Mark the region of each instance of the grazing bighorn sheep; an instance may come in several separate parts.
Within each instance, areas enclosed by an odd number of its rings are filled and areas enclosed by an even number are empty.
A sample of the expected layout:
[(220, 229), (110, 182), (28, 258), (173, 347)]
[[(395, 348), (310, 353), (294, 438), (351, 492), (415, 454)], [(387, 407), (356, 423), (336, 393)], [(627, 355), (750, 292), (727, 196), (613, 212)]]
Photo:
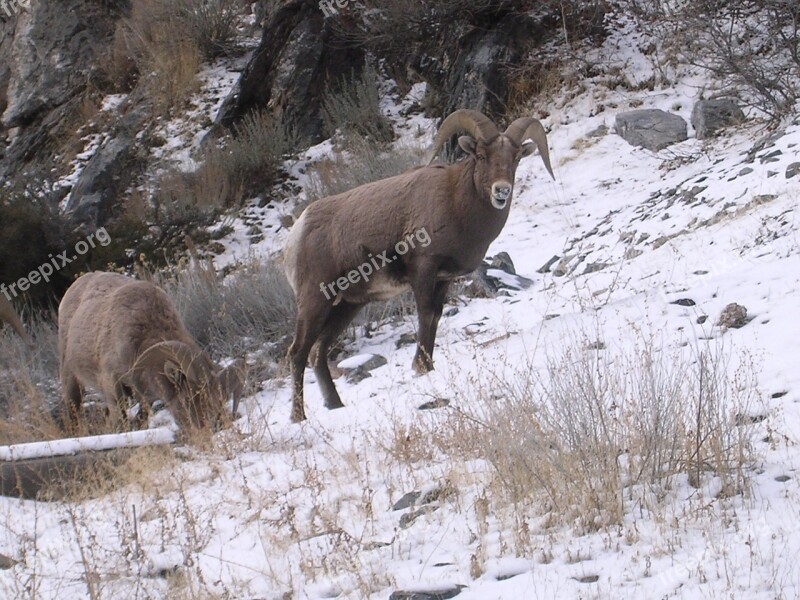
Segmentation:
[(4, 294), (0, 294), (0, 322), (6, 321), (22, 339), (29, 348), (33, 348), (33, 341), (25, 330), (20, 318), (15, 311), (13, 306), (10, 301), (6, 298)]
[(233, 396), (233, 413), (235, 417), (243, 385), (240, 361), (224, 369), (215, 364), (190, 335), (165, 292), (150, 282), (138, 281), (116, 273), (93, 272), (83, 275), (70, 286), (60, 303), (58, 316), (59, 334), (60, 376), (63, 392), (62, 421), (66, 428), (73, 428), (77, 423), (83, 388), (92, 387), (106, 400), (122, 407), (127, 396), (140, 402), (139, 426), (145, 424), (152, 399), (161, 397), (183, 429), (216, 425), (222, 416), (227, 399)]
[[(284, 253), (285, 271), (296, 296), (298, 313), (295, 337), (289, 351), (293, 388), (292, 421), (305, 420), (303, 397), (303, 373), (313, 345), (318, 344), (313, 366), (328, 409), (342, 407), (327, 364), (328, 349), (364, 304), (377, 300), (385, 300), (411, 288), (418, 310), (418, 344), (412, 366), (419, 374), (431, 370), (436, 330), (450, 283), (455, 278), (472, 272), (481, 262), (490, 243), (498, 236), (508, 217), (518, 161), (538, 149), (547, 171), (552, 175), (545, 131), (538, 119), (518, 118), (501, 134), (493, 122), (477, 111), (459, 109), (443, 121), (435, 140), (430, 162), (400, 175), (363, 185), (344, 193), (321, 199), (308, 206), (289, 234)], [(467, 157), (454, 165), (431, 164), (448, 139), (461, 132), (468, 133), (457, 140)], [(426, 233), (428, 245), (415, 245), (413, 237), (421, 231)], [(357, 269), (368, 264), (376, 266), (370, 278)], [(398, 242), (404, 242), (407, 252), (400, 254)]]

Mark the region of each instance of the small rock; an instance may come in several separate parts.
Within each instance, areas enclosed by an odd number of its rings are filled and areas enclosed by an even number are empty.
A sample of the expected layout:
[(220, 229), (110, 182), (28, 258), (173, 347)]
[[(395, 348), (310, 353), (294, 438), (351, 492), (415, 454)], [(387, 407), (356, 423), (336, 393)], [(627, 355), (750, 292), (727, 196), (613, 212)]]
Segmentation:
[(364, 360), (357, 360), (357, 364), (351, 364), (352, 359), (360, 359), (363, 357), (354, 357), (340, 361), (337, 366), (340, 369), (345, 372), (357, 369), (361, 369), (367, 371), (371, 371), (387, 364), (388, 362), (386, 358), (380, 355), (375, 354), (371, 355), (361, 355), (364, 356), (370, 356)]
[(437, 399), (424, 403), (418, 407), (418, 410), (429, 410), (441, 408), (446, 407), (450, 405), (450, 401), (445, 398), (435, 398)]
[(517, 274), (512, 260), (509, 254), (505, 252), (500, 252), (491, 259), (491, 266), (512, 275), (516, 275)]
[(417, 491), (410, 492), (405, 495), (392, 506), (393, 511), (401, 510), (416, 505), (425, 505), (452, 496), (458, 492), (450, 483), (447, 482), (442, 485), (434, 488), (424, 493)]
[(395, 342), (395, 345), (398, 349), (405, 346), (415, 344), (417, 340), (415, 335), (407, 332), (402, 334)]
[(749, 167), (745, 167), (740, 170), (738, 174), (739, 176), (743, 176), (751, 173), (754, 171), (753, 168)]
[(371, 355), (367, 360), (361, 361), (357, 364), (352, 366), (348, 363), (354, 359), (345, 359), (336, 366), (345, 373), (347, 382), (354, 384), (358, 383), (371, 376), (370, 371), (371, 371), (387, 364), (388, 362), (386, 358), (380, 355)]
[(18, 562), (13, 559), (3, 554), (0, 554), (0, 570), (7, 570), (12, 568)]
[(696, 319), (697, 324), (703, 324), (707, 321), (708, 317), (707, 315), (701, 315)]
[(617, 114), (615, 124), (615, 132), (632, 145), (643, 147), (652, 151), (659, 151), (673, 144), (687, 139), (687, 123), (680, 116), (657, 109), (640, 109)]
[(424, 506), (417, 510), (402, 515), (399, 522), (399, 526), (403, 529), (407, 529), (409, 527), (420, 517), (431, 513), (438, 510), (439, 506), (429, 505), (428, 506)]
[(779, 391), (781, 392), (776, 392), (771, 395), (772, 400), (773, 399), (778, 399), (785, 396), (789, 392), (785, 391)]
[(734, 328), (741, 328), (748, 322), (747, 315), (747, 311), (746, 307), (735, 303), (731, 303), (724, 308), (717, 322), (717, 325), (725, 329)]
[(760, 157), (760, 162), (763, 164), (768, 163), (779, 162), (779, 157), (783, 154), (780, 149), (776, 149), (771, 152), (764, 155)]
[(443, 315), (445, 318), (457, 315), (459, 312), (459, 308), (457, 307), (450, 307), (444, 311)]
[(786, 179), (790, 179), (800, 174), (800, 162), (794, 162), (788, 165), (786, 169), (785, 174)]
[(738, 124), (744, 122), (745, 116), (740, 107), (732, 99), (717, 99), (713, 100), (701, 100), (696, 103), (692, 111), (691, 120), (696, 132), (696, 138), (705, 139), (713, 136), (722, 128)]
[(346, 381), (351, 384), (355, 385), (368, 378), (373, 377), (370, 373), (360, 367), (349, 371), (348, 371), (346, 375)]
[(496, 296), (498, 289), (495, 279), (488, 276), (486, 272), (487, 268), (487, 264), (483, 264), (471, 274), (472, 280), (464, 289), (464, 295), (470, 298), (492, 298)]
[(607, 135), (609, 130), (607, 125), (602, 124), (597, 127), (586, 134), (586, 138), (598, 138)]
[(561, 257), (557, 255), (555, 255), (550, 259), (541, 267), (537, 271), (538, 273), (543, 274), (549, 272), (551, 267), (558, 261), (559, 261)]
[(596, 575), (586, 575), (584, 576), (578, 577), (574, 577), (575, 580), (581, 583), (594, 583), (598, 581), (600, 576)]
[(691, 307), (696, 305), (695, 301), (689, 298), (683, 298), (670, 302), (670, 304), (672, 304), (685, 307)]
[(608, 267), (609, 263), (604, 262), (600, 261), (596, 261), (586, 265), (585, 269), (583, 273), (584, 275), (593, 273), (599, 271)]
[(417, 491), (407, 493), (391, 507), (393, 511), (402, 510), (410, 507), (415, 504), (417, 499), (421, 496), (421, 492)]
[(460, 594), (462, 590), (465, 586), (459, 585), (453, 588), (442, 590), (426, 592), (420, 591), (395, 591), (390, 595), (389, 600), (447, 600)]
[(776, 477), (775, 476), (775, 481), (782, 483), (789, 481), (791, 477), (787, 475), (780, 475)]

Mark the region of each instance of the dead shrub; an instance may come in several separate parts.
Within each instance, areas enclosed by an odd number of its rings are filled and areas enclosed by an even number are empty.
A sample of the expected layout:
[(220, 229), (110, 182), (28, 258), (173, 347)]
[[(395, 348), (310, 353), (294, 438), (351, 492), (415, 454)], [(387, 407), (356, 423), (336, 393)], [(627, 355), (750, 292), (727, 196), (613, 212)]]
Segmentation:
[[(152, 279), (170, 295), (190, 333), (209, 353), (218, 358), (256, 354), (264, 359), (247, 361), (269, 370), (269, 362), (283, 360), (294, 330), (295, 310), (294, 296), (281, 267), (273, 262), (252, 258), (226, 277), (216, 271), (210, 261), (201, 261), (190, 266), (180, 265), (171, 270), (152, 274)], [(251, 379), (259, 381), (265, 378), (253, 372)]]
[(311, 166), (309, 170), (309, 186), (306, 191), (310, 201), (344, 192), (364, 184), (394, 176), (422, 164), (425, 152), (422, 148), (407, 146), (389, 146), (378, 143), (368, 137), (352, 136), (347, 148), (335, 151), (333, 157)]
[(230, 55), (237, 49), (239, 36), (238, 27), (241, 9), (239, 3), (228, 0), (179, 0), (175, 3), (180, 19), (185, 23), (192, 38), (206, 60), (212, 60), (220, 56)]
[(800, 3), (783, 0), (704, 0), (688, 3), (671, 3), (660, 0), (626, 0), (622, 5), (623, 9), (637, 16), (642, 27), (651, 34), (670, 52), (675, 54), (680, 60), (710, 71), (723, 85), (717, 95), (743, 96), (770, 117), (777, 118), (791, 111), (798, 99), (797, 84), (800, 76)]
[(377, 71), (370, 63), (366, 63), (360, 73), (353, 71), (350, 77), (343, 80), (325, 94), (322, 108), (324, 125), (329, 135), (333, 136), (339, 130), (346, 144), (352, 139), (366, 138), (378, 143), (391, 141), (393, 134), (391, 125), (380, 109), (379, 77)]
[(198, 86), (196, 75), (200, 68), (202, 57), (201, 50), (192, 35), (191, 29), (172, 0), (148, 0), (132, 4), (130, 15), (120, 21), (104, 64), (107, 79), (112, 87), (123, 90), (137, 86), (151, 99), (157, 113), (165, 114), (183, 102)]
[(538, 502), (556, 522), (575, 522), (584, 532), (620, 523), (632, 504), (654, 509), (651, 498), (675, 483), (675, 476), (687, 476), (689, 484), (699, 488), (714, 479), (719, 482), (719, 495), (743, 494), (747, 489), (747, 470), (753, 465), (754, 456), (750, 441), (751, 427), (736, 417), (746, 413), (753, 395), (753, 365), (744, 364), (730, 380), (727, 371), (729, 357), (720, 349), (698, 348), (688, 354), (654, 350), (653, 343), (643, 343), (628, 351), (615, 354), (585, 348), (587, 344), (574, 344), (560, 355), (549, 359), (542, 372), (529, 364), (511, 380), (482, 374), (477, 402), (458, 415), (452, 438), (469, 456), (486, 459), (494, 468), (500, 487), (513, 503)]
[(298, 134), (266, 111), (259, 111), (248, 114), (236, 125), (233, 136), (221, 145), (212, 145), (205, 151), (202, 165), (199, 170), (190, 176), (196, 196), (204, 204), (211, 204), (216, 196), (218, 207), (238, 206), (243, 200), (265, 192), (278, 181), (284, 160), (301, 145), (302, 141)]
[(30, 350), (8, 327), (0, 331), (0, 445), (52, 439), (62, 437), (52, 417), (52, 410), (59, 400), (57, 338), (55, 314), (37, 315), (27, 320), (26, 327), (34, 342), (34, 348)]

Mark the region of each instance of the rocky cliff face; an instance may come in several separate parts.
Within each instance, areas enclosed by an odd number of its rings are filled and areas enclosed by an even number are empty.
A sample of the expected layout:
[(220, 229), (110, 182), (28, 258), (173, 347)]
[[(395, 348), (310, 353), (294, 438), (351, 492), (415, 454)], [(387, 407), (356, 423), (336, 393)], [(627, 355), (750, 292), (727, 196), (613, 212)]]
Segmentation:
[(61, 0), (57, 2), (33, 2), (28, 9), (21, 8), (0, 26), (0, 176), (7, 178), (16, 176), (31, 163), (45, 164), (57, 150), (58, 140), (74, 128), (81, 95), (91, 83), (100, 53), (107, 47), (115, 29), (115, 22), (126, 3), (100, 0)]
[[(195, 34), (191, 26), (179, 33), (163, 25), (150, 39), (138, 29), (161, 19), (159, 11), (172, 11), (177, 19), (187, 19), (185, 7), (204, 0), (183, 0), (186, 5), (166, 0), (62, 0), (21, 5), (0, 26), (0, 179), (0, 218), (11, 219), (10, 199), (24, 206), (32, 194), (60, 219), (57, 227), (37, 226), (61, 232), (44, 247), (39, 234), (19, 232), (30, 248), (0, 246), (0, 262), (10, 253), (32, 256), (69, 247), (64, 231), (75, 235), (120, 221), (124, 205), (132, 199), (144, 207), (134, 227), (113, 237), (120, 240), (120, 256), (104, 255), (95, 268), (103, 268), (110, 262), (130, 267), (130, 257), (157, 246), (167, 237), (182, 239), (181, 230), (191, 218), (175, 210), (170, 223), (156, 222), (166, 212), (164, 202), (177, 198), (190, 205), (199, 186), (179, 186), (159, 196), (159, 181), (178, 151), (168, 144), (173, 124), (195, 120), (181, 163), (189, 164), (188, 156), (201, 161), (220, 136), (235, 135), (241, 119), (259, 109), (279, 118), (306, 142), (317, 142), (330, 135), (323, 118), (323, 101), (328, 91), (360, 73), (369, 62), (397, 81), (401, 92), (420, 82), (428, 83), (429, 97), (424, 103), (431, 115), (441, 117), (462, 106), (481, 110), (501, 124), (505, 120), (515, 76), (535, 50), (562, 33), (562, 2), (530, 0), (366, 0), (367, 10), (354, 2), (327, 17), (317, 0), (217, 2), (218, 7), (237, 6), (240, 37), (248, 36), (248, 27), (264, 25), (259, 41), (239, 44), (242, 60), (227, 54), (228, 63), (209, 63), (216, 58), (188, 53), (182, 63), (173, 39)], [(184, 95), (169, 104), (167, 111), (157, 107), (158, 84), (168, 87), (182, 78)], [(210, 103), (196, 93), (201, 86), (229, 88), (225, 102), (218, 93), (213, 114), (203, 114), (199, 104)], [(213, 186), (224, 187), (219, 171), (203, 173), (207, 199), (213, 204)], [(120, 41), (128, 31), (150, 43), (137, 54)], [(161, 64), (161, 79), (154, 84), (150, 73)], [(135, 70), (108, 66), (136, 62)], [(4, 270), (7, 281), (23, 274)], [(171, 181), (180, 181), (186, 174), (178, 173)], [(215, 76), (223, 83), (208, 85)]]

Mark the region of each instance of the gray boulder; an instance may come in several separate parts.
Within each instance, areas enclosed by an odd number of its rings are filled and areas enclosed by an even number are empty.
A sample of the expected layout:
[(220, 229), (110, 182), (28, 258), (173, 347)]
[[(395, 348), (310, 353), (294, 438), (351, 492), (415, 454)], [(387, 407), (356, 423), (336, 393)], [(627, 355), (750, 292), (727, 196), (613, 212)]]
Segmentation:
[(642, 147), (652, 151), (658, 151), (671, 145), (687, 139), (687, 123), (680, 116), (657, 109), (641, 109), (620, 113), (616, 117), (615, 132), (632, 145)]
[(746, 119), (744, 113), (732, 99), (718, 99), (716, 100), (701, 100), (696, 103), (692, 112), (691, 121), (698, 139), (705, 139), (714, 136), (720, 129), (741, 123)]

